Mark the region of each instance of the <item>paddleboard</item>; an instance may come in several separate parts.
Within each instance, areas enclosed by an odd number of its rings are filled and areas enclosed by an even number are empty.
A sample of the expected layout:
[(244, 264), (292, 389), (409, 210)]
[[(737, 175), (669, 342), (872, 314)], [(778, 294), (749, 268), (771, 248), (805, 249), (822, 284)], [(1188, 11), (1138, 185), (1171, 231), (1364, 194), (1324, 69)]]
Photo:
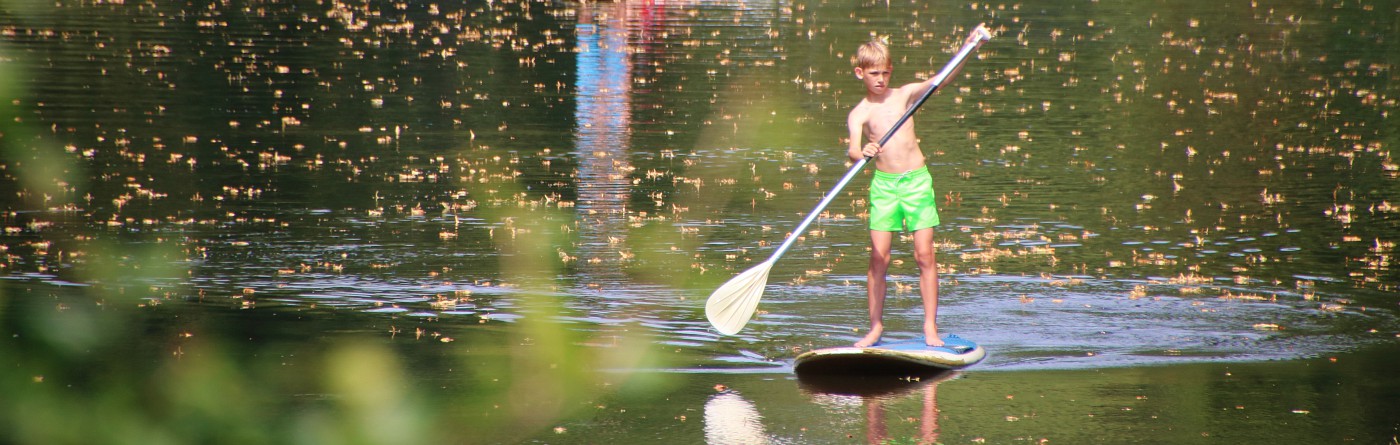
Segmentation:
[(980, 362), (986, 355), (985, 349), (969, 340), (950, 334), (943, 338), (945, 345), (937, 347), (928, 347), (922, 339), (884, 343), (865, 348), (851, 347), (824, 348), (806, 352), (796, 357), (793, 370), (799, 374), (848, 374), (853, 375), (926, 374), (964, 368)]

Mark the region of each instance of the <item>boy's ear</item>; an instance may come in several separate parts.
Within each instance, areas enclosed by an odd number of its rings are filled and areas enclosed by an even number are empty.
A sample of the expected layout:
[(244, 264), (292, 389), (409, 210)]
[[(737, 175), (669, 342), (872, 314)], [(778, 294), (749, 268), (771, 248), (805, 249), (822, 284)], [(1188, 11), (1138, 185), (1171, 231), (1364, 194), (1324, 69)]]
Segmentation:
[(856, 78), (859, 79), (863, 80), (864, 74), (865, 74), (865, 70), (861, 67), (858, 66), (854, 68), (854, 73)]

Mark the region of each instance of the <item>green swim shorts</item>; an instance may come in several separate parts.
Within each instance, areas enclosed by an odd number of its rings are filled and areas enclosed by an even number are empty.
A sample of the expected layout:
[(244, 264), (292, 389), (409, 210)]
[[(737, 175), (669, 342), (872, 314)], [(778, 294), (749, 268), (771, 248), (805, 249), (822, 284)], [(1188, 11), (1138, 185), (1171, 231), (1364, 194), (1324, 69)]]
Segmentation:
[(890, 173), (876, 170), (870, 185), (870, 215), (869, 226), (871, 230), (895, 232), (907, 230), (911, 232), (926, 228), (938, 226), (940, 221), (937, 211), (935, 194), (932, 183), (932, 178), (926, 166), (900, 174)]

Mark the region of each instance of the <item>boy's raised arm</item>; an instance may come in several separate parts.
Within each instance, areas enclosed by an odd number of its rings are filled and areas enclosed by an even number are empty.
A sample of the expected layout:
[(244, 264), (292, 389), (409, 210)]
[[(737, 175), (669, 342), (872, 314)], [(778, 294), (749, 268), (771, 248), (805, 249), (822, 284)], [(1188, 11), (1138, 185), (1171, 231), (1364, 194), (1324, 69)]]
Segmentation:
[[(983, 36), (990, 36), (990, 31), (986, 28), (985, 23), (981, 23), (974, 28), (968, 35), (960, 46), (983, 42)], [(913, 84), (912, 93), (910, 94), (909, 101), (917, 100), (918, 96), (924, 91), (931, 87), (934, 77), (930, 77), (929, 79)], [(959, 63), (944, 82), (944, 86), (956, 79), (962, 69), (963, 65)]]

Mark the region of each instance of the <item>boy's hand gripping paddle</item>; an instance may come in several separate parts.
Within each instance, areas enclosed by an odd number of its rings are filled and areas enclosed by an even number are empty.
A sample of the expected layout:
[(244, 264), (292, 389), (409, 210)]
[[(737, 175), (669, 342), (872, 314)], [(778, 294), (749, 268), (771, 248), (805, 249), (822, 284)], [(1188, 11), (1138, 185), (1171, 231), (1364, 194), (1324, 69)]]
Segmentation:
[[(711, 324), (722, 334), (733, 335), (739, 332), (751, 319), (763, 294), (769, 272), (775, 263), (856, 174), (860, 172), (870, 158), (864, 158), (853, 165), (834, 187), (793, 231), (789, 233), (785, 240), (767, 260), (737, 275), (714, 291), (706, 302), (706, 315)], [(941, 87), (953, 73), (958, 72), (968, 56), (992, 37), (984, 26), (980, 25), (973, 32), (977, 34), (973, 41), (964, 44), (955, 55), (934, 78), (932, 84), (878, 142), (882, 147), (929, 97)]]

